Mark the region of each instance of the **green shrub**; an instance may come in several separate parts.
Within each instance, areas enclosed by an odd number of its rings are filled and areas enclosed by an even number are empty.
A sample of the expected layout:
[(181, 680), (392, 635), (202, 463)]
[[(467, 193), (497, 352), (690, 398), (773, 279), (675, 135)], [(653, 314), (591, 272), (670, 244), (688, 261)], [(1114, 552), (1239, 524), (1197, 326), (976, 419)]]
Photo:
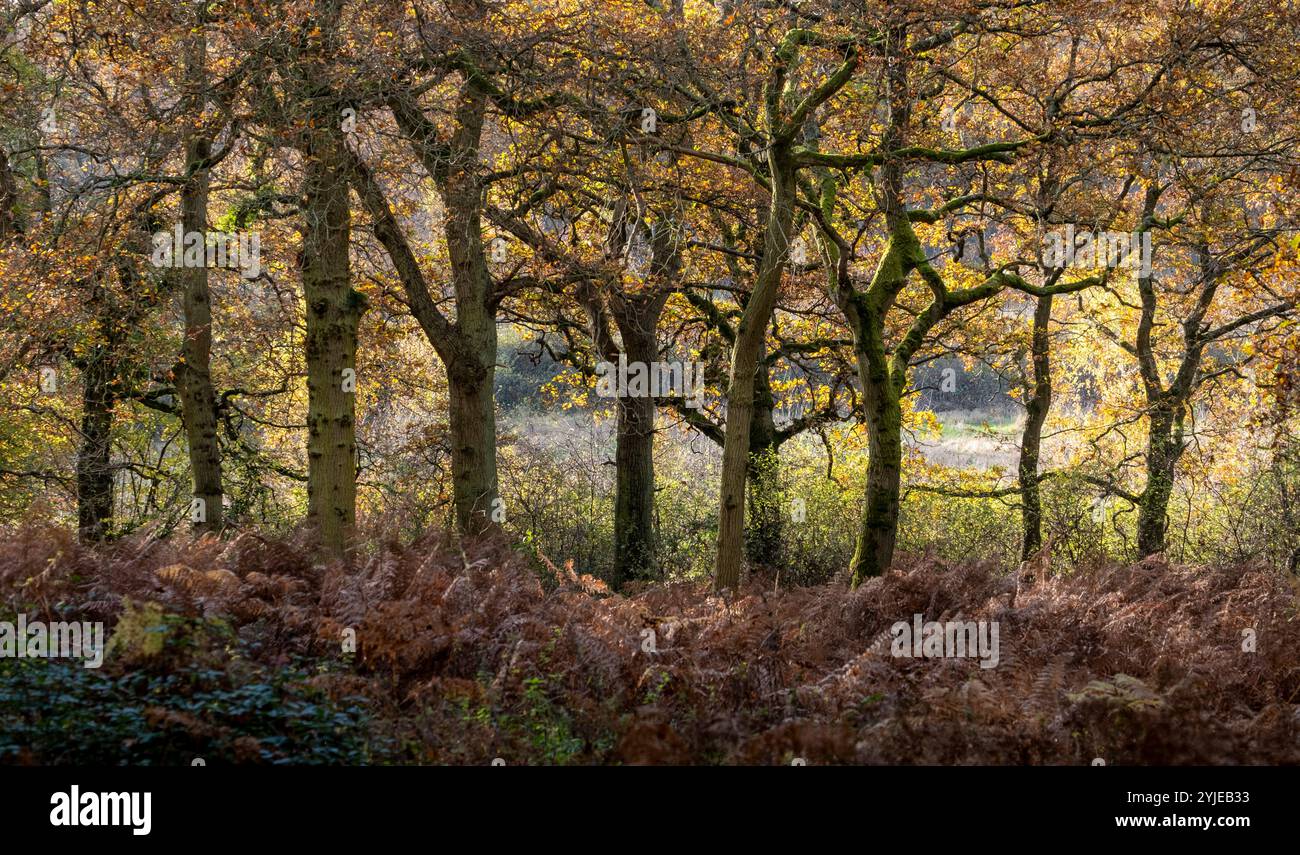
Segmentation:
[(266, 668), (244, 658), (228, 627), (145, 611), (164, 620), (160, 631), (152, 635), (150, 659), (138, 659), (132, 670), (117, 674), (109, 663), (100, 669), (86, 669), (78, 659), (4, 659), (0, 666), (0, 762), (90, 765), (189, 765), (196, 757), (208, 764), (232, 763), (361, 764), (382, 759), (382, 746), (369, 736), (369, 716), (358, 697), (334, 700), (310, 682), (312, 675), (299, 667)]

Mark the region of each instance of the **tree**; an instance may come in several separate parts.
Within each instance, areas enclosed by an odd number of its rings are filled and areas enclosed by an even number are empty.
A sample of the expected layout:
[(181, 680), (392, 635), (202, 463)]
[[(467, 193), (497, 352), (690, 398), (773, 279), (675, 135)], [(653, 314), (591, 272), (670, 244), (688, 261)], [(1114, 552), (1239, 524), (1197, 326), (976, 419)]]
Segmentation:
[(318, 528), (322, 546), (330, 555), (343, 556), (356, 523), (356, 473), (357, 463), (355, 399), (357, 330), (365, 299), (352, 288), (350, 248), (351, 241), (350, 160), (340, 127), (343, 105), (335, 93), (320, 86), (330, 73), (330, 59), (337, 54), (344, 0), (317, 0), (307, 44), (299, 58), (294, 90), (289, 94), (291, 114), (302, 121), (304, 128), (297, 142), (303, 158), (302, 212), (303, 240), (300, 263), (306, 312), (306, 349), (308, 396), (308, 520)]
[[(183, 294), (184, 330), (180, 358), (174, 369), (182, 419), (186, 431), (194, 499), (201, 503), (191, 517), (198, 531), (220, 531), (223, 524), (223, 492), (216, 406), (211, 373), (212, 327), (211, 297), (208, 280), (208, 269), (206, 265), (182, 268), (179, 272)], [(181, 223), (185, 234), (208, 234), (208, 202), (213, 156), (211, 140), (203, 133), (204, 110), (210, 85), (206, 70), (207, 40), (204, 33), (203, 11), (200, 7), (196, 12), (197, 20), (184, 46), (185, 79), (195, 129), (185, 142), (185, 183), (181, 191)]]

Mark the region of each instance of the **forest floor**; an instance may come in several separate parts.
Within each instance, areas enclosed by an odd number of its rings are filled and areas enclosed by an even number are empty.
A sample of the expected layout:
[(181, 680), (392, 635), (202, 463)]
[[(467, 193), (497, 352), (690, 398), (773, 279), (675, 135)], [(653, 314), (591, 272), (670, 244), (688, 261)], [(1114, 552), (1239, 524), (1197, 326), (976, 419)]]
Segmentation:
[[(0, 543), (0, 619), (104, 621), (109, 648), (101, 669), (72, 660), (0, 659), (0, 762), (37, 763), (421, 763), (1090, 764), (1300, 763), (1300, 631), (1296, 581), (1263, 567), (1182, 567), (1156, 557), (1136, 565), (1096, 567), (1048, 577), (1020, 589), (988, 568), (902, 555), (894, 572), (852, 590), (842, 583), (786, 590), (759, 573), (732, 597), (716, 596), (703, 584), (650, 585), (615, 596), (599, 582), (495, 541), (458, 545), (435, 533), (409, 546), (380, 548), (357, 559), (351, 569), (312, 564), (302, 539), (268, 539), (246, 533), (224, 541), (125, 541), (96, 549), (81, 547), (59, 528), (10, 531)], [(996, 646), (977, 655), (900, 656), (892, 627), (915, 621), (976, 622)]]

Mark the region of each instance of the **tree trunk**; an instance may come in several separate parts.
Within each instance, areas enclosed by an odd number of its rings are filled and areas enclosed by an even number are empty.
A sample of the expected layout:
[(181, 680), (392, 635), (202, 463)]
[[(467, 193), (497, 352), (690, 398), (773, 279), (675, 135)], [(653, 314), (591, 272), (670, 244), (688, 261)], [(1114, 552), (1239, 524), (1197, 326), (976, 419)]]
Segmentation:
[(1053, 297), (1049, 294), (1038, 299), (1034, 319), (1031, 348), (1033, 380), (1026, 406), (1026, 421), (1023, 429), (1018, 470), (1018, 481), (1021, 495), (1023, 531), (1022, 542), (1022, 560), (1027, 560), (1042, 548), (1042, 517), (1041, 494), (1038, 472), (1043, 427), (1051, 405), (1052, 396), (1049, 331)]
[[(617, 400), (616, 449), (615, 551), (612, 583), (617, 587), (628, 579), (653, 577), (657, 569), (654, 517), (655, 482), (653, 454), (656, 400), (648, 394), (637, 396), (620, 395)], [(618, 318), (624, 354), (629, 365), (640, 363), (650, 367), (658, 355), (655, 333), (658, 317), (656, 306), (649, 306), (650, 312), (641, 312), (633, 305)]]
[(113, 510), (113, 486), (114, 476), (111, 458), (111, 436), (115, 399), (112, 382), (115, 375), (112, 336), (110, 331), (110, 344), (96, 348), (90, 353), (83, 374), (83, 408), (81, 424), (82, 441), (77, 460), (78, 531), (82, 542), (101, 542), (111, 534)]
[(306, 313), (306, 354), (309, 399), (308, 404), (308, 520), (317, 528), (323, 552), (332, 557), (343, 557), (355, 525), (356, 472), (355, 403), (355, 358), (358, 321), (363, 308), (361, 296), (350, 288), (350, 213), (347, 176), (341, 165), (340, 142), (328, 125), (312, 134), (305, 154), (304, 235), (301, 261)]
[(851, 584), (855, 587), (867, 578), (882, 575), (891, 567), (900, 510), (902, 439), (901, 393), (907, 382), (908, 361), (925, 331), (914, 326), (890, 358), (885, 345), (885, 316), (894, 297), (902, 288), (911, 269), (911, 259), (920, 252), (915, 236), (906, 220), (898, 216), (891, 225), (891, 236), (866, 294), (856, 294), (847, 287), (838, 287), (838, 301), (854, 334), (854, 349), (862, 395), (863, 414), (868, 426), (868, 468), (864, 502), (854, 554), (850, 562)]
[(497, 343), (495, 285), (489, 274), (482, 239), (482, 188), (479, 182), (479, 147), (488, 98), (478, 84), (467, 80), (460, 93), (448, 153), (444, 157), (435, 127), (425, 118), (414, 96), (396, 97), (389, 103), (398, 125), (440, 191), (445, 212), (443, 233), (447, 244), (456, 311), (454, 323), (443, 315), (430, 291), (428, 283), (380, 185), (360, 158), (350, 155), (351, 178), (374, 223), (375, 234), (384, 245), (402, 281), (411, 311), (446, 368), (448, 387), (453, 500), (457, 527), (462, 534), (478, 535), (503, 523), (507, 510), (498, 498), (494, 396)]
[(746, 476), (749, 469), (749, 440), (754, 408), (755, 374), (776, 300), (778, 288), (788, 255), (793, 216), (795, 171), (787, 147), (775, 144), (769, 151), (772, 197), (764, 241), (763, 256), (753, 290), (737, 328), (731, 363), (721, 480), (718, 536), (715, 564), (715, 588), (720, 590), (739, 586), (743, 546)]
[(455, 114), (455, 128), (451, 142), (452, 154), (440, 181), (446, 213), (445, 229), (458, 315), (455, 327), (460, 340), (447, 364), (451, 411), (454, 503), (460, 530), (466, 534), (479, 534), (498, 526), (508, 511), (498, 499), (494, 397), (494, 379), (497, 354), (497, 334), (492, 281), (488, 271), (482, 236), (482, 188), (478, 174), (480, 145), (488, 95), (471, 81), (463, 87)]
[[(223, 524), (223, 491), (215, 397), (211, 377), (212, 322), (208, 273), (206, 266), (180, 268), (183, 287), (184, 337), (182, 344), (182, 358), (176, 372), (176, 383), (180, 401), (181, 415), (187, 438), (194, 499), (200, 502), (200, 513), (191, 515), (196, 532), (219, 531)], [(211, 156), (210, 141), (196, 134), (187, 146), (186, 169), (191, 178), (181, 190), (182, 223), (184, 233), (206, 233), (210, 171), (200, 166)], [(201, 117), (205, 67), (206, 40), (201, 31), (192, 37), (186, 62), (189, 85), (195, 89), (197, 122)]]
[(864, 358), (859, 356), (859, 373), (861, 378), (868, 425), (869, 457), (865, 500), (855, 551), (851, 561), (852, 584), (856, 586), (867, 578), (882, 575), (891, 567), (895, 545), (900, 509), (902, 443), (901, 438), (901, 408), (899, 395), (888, 375), (880, 376), (871, 373)]
[(18, 198), (17, 187), (9, 162), (8, 152), (0, 146), (0, 241), (5, 241), (19, 230), (17, 207)]
[(1168, 406), (1159, 406), (1150, 413), (1148, 432), (1148, 447), (1146, 463), (1146, 486), (1140, 495), (1138, 525), (1138, 557), (1145, 557), (1165, 550), (1168, 518), (1168, 507), (1172, 491), (1177, 462), (1182, 452), (1180, 420)]
[(36, 182), (35, 220), (48, 215), (52, 212), (53, 203), (52, 198), (52, 186), (49, 174), (49, 166), (44, 152), (37, 152), (34, 156), (35, 160)]
[(771, 567), (777, 566), (780, 562), (784, 513), (780, 474), (780, 461), (773, 415), (774, 402), (766, 364), (760, 364), (755, 379), (754, 409), (750, 429), (750, 465), (747, 473), (748, 503), (745, 544), (747, 560), (753, 565)]
[[(462, 534), (479, 535), (504, 521), (505, 508), (498, 500), (494, 395), (497, 340), (496, 321), (491, 301), (491, 285), (483, 258), (479, 222), (479, 193), (463, 178), (452, 181), (440, 159), (426, 160), (426, 169), (438, 179), (448, 214), (445, 234), (452, 261), (453, 283), (456, 295), (457, 319), (453, 325), (439, 310), (417, 260), (378, 182), (362, 160), (349, 156), (350, 172), (362, 201), (373, 220), (375, 234), (384, 245), (400, 277), (413, 314), (444, 365), (448, 383), (453, 502), (457, 528)], [(418, 147), (424, 120), (414, 105), (396, 104), (395, 109), (399, 124)], [(467, 120), (475, 128), (482, 124), (472, 116), (483, 107), (481, 98), (470, 98)], [(473, 163), (475, 144), (458, 133), (457, 138), (467, 150), (461, 158)]]
[[(890, 355), (885, 343), (887, 315), (896, 296), (901, 292), (918, 259), (924, 258), (902, 201), (903, 164), (896, 159), (887, 159), (880, 169), (880, 193), (890, 237), (866, 294), (856, 296), (847, 277), (847, 260), (841, 248), (835, 259), (841, 266), (835, 284), (838, 301), (854, 334), (854, 345), (866, 421), (868, 425), (868, 469), (864, 503), (855, 550), (850, 565), (851, 585), (856, 588), (865, 578), (881, 576), (891, 568), (900, 512), (901, 461), (902, 455), (900, 397), (906, 384), (910, 357), (920, 345), (928, 326), (919, 326), (927, 316), (931, 326), (935, 320), (934, 305), (914, 321), (911, 329)], [(888, 151), (904, 145), (911, 107), (907, 99), (893, 97), (908, 91), (906, 65), (898, 62), (886, 68), (891, 94), (889, 120), (881, 143)]]
[(496, 345), (495, 325), (491, 325), (491, 339), (482, 347), (494, 356), (481, 360), (463, 359), (447, 364), (452, 452), (453, 500), (459, 531), (469, 535), (481, 534), (504, 522), (504, 506), (498, 501), (495, 444), (494, 358)]

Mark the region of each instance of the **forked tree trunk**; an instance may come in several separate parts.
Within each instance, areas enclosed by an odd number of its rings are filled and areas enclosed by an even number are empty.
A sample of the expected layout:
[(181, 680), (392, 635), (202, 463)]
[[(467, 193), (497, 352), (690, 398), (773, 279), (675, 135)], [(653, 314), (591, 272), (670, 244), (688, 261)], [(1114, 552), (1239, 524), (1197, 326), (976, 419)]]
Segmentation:
[[(1135, 338), (1134, 349), (1145, 390), (1147, 406), (1148, 436), (1146, 459), (1146, 483), (1138, 499), (1137, 539), (1139, 556), (1143, 558), (1165, 550), (1168, 510), (1178, 461), (1183, 452), (1183, 421), (1186, 405), (1193, 392), (1205, 341), (1200, 337), (1203, 318), (1212, 301), (1217, 279), (1210, 275), (1193, 311), (1183, 325), (1184, 354), (1169, 388), (1164, 388), (1155, 343), (1158, 307), (1156, 280), (1148, 273), (1137, 278), (1141, 312)], [(1149, 228), (1162, 190), (1158, 184), (1147, 187), (1142, 222), (1145, 229)], [(1203, 249), (1203, 263), (1209, 252)]]
[(374, 224), (375, 234), (385, 247), (402, 282), (412, 312), (447, 371), (452, 470), (452, 498), (456, 525), (461, 534), (478, 535), (504, 523), (508, 509), (499, 501), (496, 459), (496, 433), (494, 400), (497, 335), (493, 283), (488, 273), (481, 232), (482, 195), (476, 171), (487, 96), (471, 81), (462, 86), (451, 143), (452, 155), (443, 156), (435, 129), (425, 118), (413, 97), (390, 102), (397, 123), (440, 190), (446, 215), (443, 233), (447, 243), (456, 308), (455, 322), (443, 315), (431, 293), (428, 282), (380, 184), (363, 161), (349, 154), (351, 179)]
[[(902, 453), (900, 396), (906, 383), (909, 357), (919, 345), (918, 317), (908, 335), (890, 353), (885, 344), (887, 314), (922, 252), (909, 222), (902, 195), (903, 165), (892, 158), (881, 166), (879, 188), (890, 238), (865, 295), (855, 295), (842, 267), (836, 282), (838, 301), (854, 334), (854, 347), (868, 432), (868, 468), (864, 502), (854, 554), (850, 562), (851, 585), (855, 587), (867, 578), (883, 575), (892, 566), (900, 509), (901, 463)], [(886, 69), (891, 93), (890, 112), (882, 143), (887, 150), (903, 146), (910, 117), (910, 103), (904, 98), (895, 98), (908, 91), (906, 64), (897, 62)], [(836, 260), (845, 263), (842, 246)]]
[(305, 153), (302, 272), (306, 312), (306, 355), (308, 382), (308, 521), (317, 528), (323, 552), (332, 557), (342, 557), (354, 530), (356, 493), (355, 378), (356, 336), (363, 298), (350, 288), (350, 223), (349, 186), (336, 134), (324, 129), (313, 133)]

